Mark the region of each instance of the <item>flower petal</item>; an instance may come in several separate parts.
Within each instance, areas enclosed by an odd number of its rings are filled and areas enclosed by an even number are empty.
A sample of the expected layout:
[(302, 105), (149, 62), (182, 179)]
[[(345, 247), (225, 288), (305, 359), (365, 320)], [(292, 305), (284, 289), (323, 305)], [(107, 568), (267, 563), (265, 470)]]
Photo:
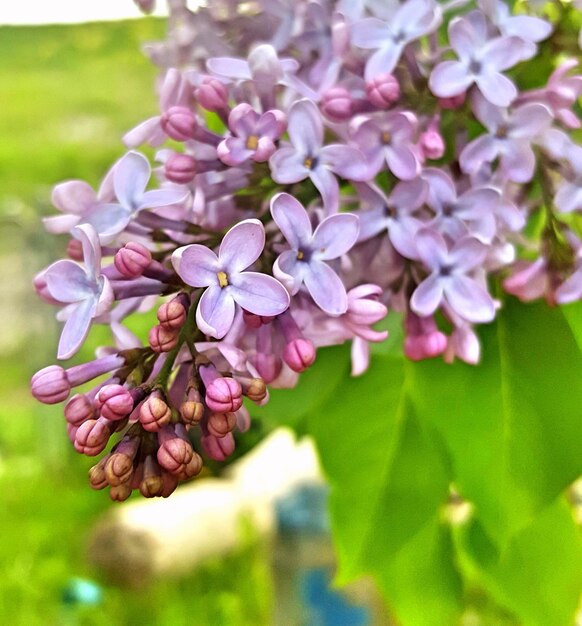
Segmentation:
[(346, 213), (342, 213), (329, 216), (322, 221), (317, 227), (313, 235), (312, 246), (314, 258), (321, 260), (331, 260), (339, 257), (351, 249), (358, 239), (359, 227), (359, 221), (357, 215)]
[(396, 177), (402, 180), (410, 180), (415, 178), (420, 172), (420, 164), (413, 150), (409, 146), (399, 145), (400, 146), (388, 147), (385, 150), (387, 163), (390, 170)]
[(373, 178), (374, 173), (361, 151), (352, 146), (337, 144), (333, 144), (321, 148), (320, 157), (321, 162), (326, 164), (328, 168), (343, 178), (355, 181), (367, 181)]
[(455, 269), (464, 272), (468, 271), (480, 265), (484, 262), (488, 252), (488, 248), (480, 241), (472, 237), (466, 237), (456, 242), (449, 254), (449, 262), (454, 265)]
[(493, 104), (502, 107), (508, 107), (517, 96), (517, 90), (512, 81), (503, 74), (493, 71), (476, 76), (475, 78), (477, 85), (483, 96)]
[(97, 206), (84, 217), (83, 223), (93, 226), (99, 237), (103, 243), (107, 243), (113, 239), (124, 230), (131, 218), (130, 212), (124, 207), (118, 204), (106, 204)]
[(297, 294), (303, 282), (304, 274), (308, 263), (297, 261), (297, 252), (294, 250), (289, 250), (282, 253), (275, 261), (273, 268), (274, 275), (285, 287), (291, 295)]
[(241, 59), (226, 57), (215, 57), (207, 60), (206, 65), (207, 69), (211, 72), (218, 75), (239, 80), (251, 80), (252, 77), (248, 62)]
[(234, 320), (235, 312), (235, 303), (228, 290), (217, 285), (212, 285), (203, 293), (199, 302), (196, 314), (196, 321), (200, 330), (207, 335), (220, 339), (225, 336), (230, 329)]
[(289, 112), (288, 125), (288, 134), (295, 149), (305, 157), (315, 158), (319, 153), (323, 142), (323, 124), (320, 112), (315, 104), (311, 100), (303, 99), (293, 104)]
[(313, 183), (320, 193), (322, 197), (324, 209), (329, 214), (337, 212), (339, 204), (339, 185), (334, 175), (329, 170), (321, 166), (310, 171), (310, 177)]
[(75, 215), (81, 215), (90, 209), (97, 201), (95, 192), (89, 184), (81, 180), (70, 180), (59, 184), (54, 187), (51, 198), (52, 204), (62, 212)]
[(426, 317), (433, 314), (439, 306), (443, 297), (443, 281), (438, 275), (432, 274), (419, 284), (413, 293), (410, 300), (410, 306), (413, 311), (422, 317)]
[(437, 270), (449, 263), (449, 256), (446, 243), (442, 235), (433, 230), (426, 228), (422, 228), (417, 234), (415, 238), (416, 247), (420, 258), (427, 267), (432, 270)]
[(338, 316), (343, 314), (347, 311), (348, 301), (347, 294), (343, 283), (336, 273), (324, 262), (313, 259), (308, 265), (304, 274), (304, 283), (307, 289), (317, 306), (327, 313), (332, 316)]
[(136, 210), (147, 208), (152, 208), (168, 206), (182, 202), (188, 197), (189, 191), (186, 189), (155, 189), (157, 190), (146, 191), (137, 204)]
[(296, 251), (303, 245), (303, 246), (310, 242), (312, 235), (312, 226), (308, 215), (304, 207), (299, 201), (289, 194), (285, 193), (278, 193), (271, 201), (271, 213), (275, 222), (292, 249)]
[(176, 249), (172, 256), (172, 263), (175, 270), (185, 283), (194, 287), (205, 287), (211, 285), (216, 285), (218, 281), (217, 274), (220, 270), (219, 260), (215, 253), (207, 247), (200, 244), (193, 244)]
[(101, 246), (99, 241), (98, 234), (92, 225), (83, 223), (75, 227), (72, 232), (75, 237), (81, 241), (82, 245), (84, 261), (88, 275), (97, 279), (101, 272)]
[(91, 284), (84, 269), (75, 262), (68, 260), (60, 260), (49, 266), (46, 270), (44, 276), (49, 294), (56, 300), (63, 303), (70, 303), (79, 302), (87, 298), (93, 291)]
[(468, 276), (460, 275), (453, 275), (444, 283), (444, 291), (447, 302), (456, 313), (469, 322), (478, 323), (483, 323), (492, 321), (495, 316), (495, 305), (489, 293), (474, 280)]
[(264, 249), (265, 241), (265, 232), (262, 223), (256, 219), (248, 219), (240, 222), (231, 228), (226, 234), (221, 242), (218, 255), (221, 268), (225, 270), (228, 274), (235, 274), (240, 272), (254, 263), (259, 257)]
[(383, 46), (391, 37), (391, 31), (387, 23), (377, 18), (366, 18), (354, 23), (351, 27), (351, 33), (352, 43), (358, 47), (368, 49), (374, 49)]
[(309, 176), (310, 171), (305, 165), (305, 157), (293, 147), (283, 147), (276, 151), (269, 160), (269, 164), (273, 180), (278, 183), (283, 184), (288, 184), (298, 182), (303, 180)]
[(511, 117), (511, 136), (517, 138), (533, 138), (546, 130), (550, 127), (553, 118), (550, 109), (545, 105), (538, 103), (527, 103), (515, 109)]
[(95, 302), (93, 298), (88, 298), (80, 302), (71, 311), (66, 321), (59, 340), (57, 358), (60, 359), (67, 359), (74, 355), (80, 347), (88, 333), (92, 319)]
[(429, 87), (434, 94), (439, 97), (450, 97), (462, 94), (474, 83), (474, 77), (468, 71), (467, 66), (463, 63), (456, 61), (445, 61), (437, 65), (430, 76), (429, 83)]
[(369, 81), (382, 74), (391, 73), (394, 69), (399, 60), (403, 50), (404, 45), (395, 43), (392, 39), (388, 39), (383, 46), (371, 55), (367, 62), (365, 70), (365, 79)]
[(151, 174), (151, 170), (149, 162), (145, 156), (138, 152), (130, 151), (120, 159), (115, 167), (114, 176), (114, 187), (117, 199), (124, 208), (133, 211), (139, 203), (148, 183)]
[(254, 314), (264, 316), (277, 316), (288, 308), (290, 300), (288, 292), (278, 280), (265, 274), (254, 272), (243, 272), (233, 277), (229, 292), (237, 304)]

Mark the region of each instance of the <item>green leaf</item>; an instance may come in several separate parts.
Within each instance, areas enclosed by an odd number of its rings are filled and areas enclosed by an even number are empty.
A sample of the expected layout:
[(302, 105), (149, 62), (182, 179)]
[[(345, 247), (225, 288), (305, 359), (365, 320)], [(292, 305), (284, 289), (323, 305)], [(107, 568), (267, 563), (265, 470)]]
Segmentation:
[(549, 507), (529, 526), (517, 534), (510, 542), (506, 551), (500, 557), (477, 519), (460, 529), (457, 536), (459, 547), (469, 559), (469, 564), (476, 572), (484, 586), (498, 602), (514, 612), (522, 626), (564, 626), (573, 623), (582, 588), (582, 545), (579, 530), (573, 520), (568, 506), (561, 500)]
[(534, 514), (552, 501), (582, 473), (582, 420), (579, 415), (582, 404), (582, 356), (571, 328), (560, 309), (553, 309), (544, 304), (524, 305), (510, 299), (500, 312), (496, 324), (482, 329), (483, 361), (475, 368), (460, 363), (451, 367), (437, 360), (408, 366), (417, 392), (414, 398), (417, 413), (431, 422), (441, 434), (452, 457), (456, 484), (462, 495), (475, 504), (477, 516), (492, 539), (501, 545), (516, 531), (528, 524)]

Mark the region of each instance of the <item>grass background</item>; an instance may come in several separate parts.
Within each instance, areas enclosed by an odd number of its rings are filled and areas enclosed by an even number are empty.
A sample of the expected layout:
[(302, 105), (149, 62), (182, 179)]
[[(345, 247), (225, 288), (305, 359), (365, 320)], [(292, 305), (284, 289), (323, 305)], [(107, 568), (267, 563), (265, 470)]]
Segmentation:
[[(34, 370), (53, 362), (58, 332), (52, 309), (35, 298), (30, 282), (35, 272), (62, 255), (66, 240), (45, 236), (39, 217), (50, 212), (50, 188), (56, 181), (80, 177), (95, 185), (113, 161), (123, 153), (121, 134), (158, 110), (153, 88), (156, 70), (138, 49), (145, 41), (163, 38), (164, 21), (148, 19), (129, 22), (70, 26), (0, 27), (0, 289), (0, 492), (0, 623), (13, 626), (118, 624), (148, 626), (269, 624), (272, 600), (270, 565), (264, 548), (249, 539), (249, 545), (225, 561), (213, 561), (187, 579), (154, 582), (151, 586), (133, 591), (116, 588), (101, 580), (103, 599), (100, 605), (65, 602), (65, 591), (74, 577), (96, 579), (85, 559), (86, 539), (94, 522), (110, 505), (106, 493), (89, 490), (85, 473), (93, 462), (76, 454), (66, 439), (61, 407), (44, 407), (29, 396), (28, 381)], [(80, 357), (91, 358), (90, 347)]]

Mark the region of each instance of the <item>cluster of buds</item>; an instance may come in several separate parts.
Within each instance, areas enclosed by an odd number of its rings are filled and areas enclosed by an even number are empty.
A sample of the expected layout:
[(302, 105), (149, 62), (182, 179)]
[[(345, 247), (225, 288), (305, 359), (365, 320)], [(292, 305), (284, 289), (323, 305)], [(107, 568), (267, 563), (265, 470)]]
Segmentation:
[[(63, 402), (74, 386), (108, 374), (92, 391), (74, 396), (65, 408), (69, 434), (78, 452), (94, 456), (104, 451), (113, 437), (112, 449), (90, 472), (93, 487), (110, 486), (113, 499), (124, 499), (135, 487), (147, 496), (169, 494), (178, 482), (200, 472), (203, 455), (223, 461), (235, 448), (233, 432), (248, 429), (250, 417), (243, 400), (267, 402), (267, 385), (291, 388), (315, 360), (318, 347), (352, 342), (352, 371), (358, 376), (369, 366), (369, 343), (383, 341), (388, 333), (375, 327), (391, 309), (403, 315), (404, 353), (413, 360), (439, 357), (477, 363), (481, 353), (475, 325), (492, 322), (501, 303), (489, 293), (493, 280), (524, 300), (541, 296), (557, 304), (582, 298), (582, 233), (570, 214), (582, 211), (582, 152), (570, 133), (580, 125), (576, 109), (582, 86), (574, 61), (563, 61), (537, 89), (523, 90), (505, 74), (510, 68), (535, 64), (540, 47), (552, 44), (553, 23), (533, 14), (513, 15), (502, 0), (478, 0), (476, 7), (425, 0), (397, 2), (304, 0), (293, 2), (219, 0), (192, 12), (184, 0), (171, 0), (168, 41), (146, 47), (150, 57), (163, 69), (159, 85), (159, 111), (123, 136), (127, 150), (105, 175), (97, 191), (78, 179), (56, 185), (52, 202), (61, 214), (44, 219), (48, 232), (69, 234), (68, 257), (38, 273), (34, 285), (42, 300), (62, 308), (56, 317), (65, 322), (56, 357), (67, 360), (79, 350), (92, 324), (109, 324), (114, 342), (96, 361), (66, 369), (51, 365), (33, 378), (32, 391), (41, 402)], [(127, 328), (125, 319), (157, 307), (157, 320), (144, 343)], [(157, 148), (152, 178), (152, 164), (140, 150), (145, 143)], [(148, 12), (154, 2), (137, 2)]]

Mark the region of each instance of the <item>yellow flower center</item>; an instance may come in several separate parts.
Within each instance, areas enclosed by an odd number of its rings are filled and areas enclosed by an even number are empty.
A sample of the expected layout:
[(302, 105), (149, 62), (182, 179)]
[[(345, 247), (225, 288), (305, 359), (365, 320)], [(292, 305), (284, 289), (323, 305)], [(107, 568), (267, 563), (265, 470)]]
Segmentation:
[(313, 165), (313, 159), (312, 159), (308, 157), (304, 160), (304, 165), (307, 169), (311, 169)]
[(256, 150), (258, 146), (258, 141), (259, 143), (258, 137), (254, 135), (252, 135), (247, 138), (246, 144), (246, 148), (250, 150)]
[(217, 273), (218, 282), (220, 287), (223, 288), (229, 285), (228, 278), (227, 274), (225, 272), (221, 271)]
[(386, 131), (385, 130), (382, 134), (382, 142), (385, 144), (389, 144), (391, 141), (392, 137), (390, 132)]
[(303, 251), (302, 250), (298, 250), (296, 258), (298, 259), (296, 260), (303, 260), (304, 256), (305, 256)]

